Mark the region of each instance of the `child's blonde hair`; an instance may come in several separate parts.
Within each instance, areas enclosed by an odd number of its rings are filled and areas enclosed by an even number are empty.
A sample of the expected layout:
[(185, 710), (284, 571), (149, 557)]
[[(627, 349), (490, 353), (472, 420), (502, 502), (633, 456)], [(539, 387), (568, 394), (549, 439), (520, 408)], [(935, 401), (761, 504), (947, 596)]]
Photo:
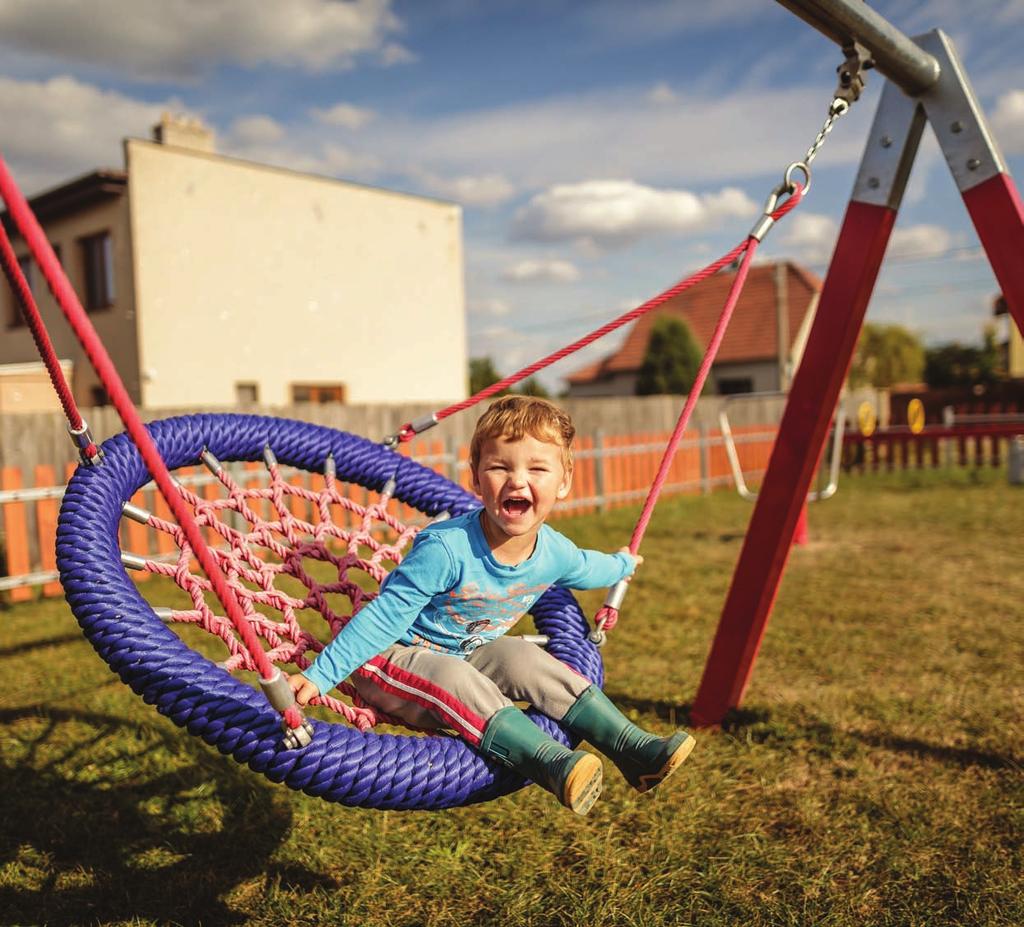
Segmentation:
[(526, 434), (540, 441), (556, 444), (561, 448), (563, 465), (567, 474), (571, 474), (573, 469), (572, 443), (575, 436), (575, 428), (568, 414), (550, 401), (541, 398), (521, 395), (507, 395), (494, 402), (478, 420), (470, 443), (470, 467), (474, 472), (477, 468), (483, 443), (491, 438), (504, 438), (508, 440), (521, 440)]

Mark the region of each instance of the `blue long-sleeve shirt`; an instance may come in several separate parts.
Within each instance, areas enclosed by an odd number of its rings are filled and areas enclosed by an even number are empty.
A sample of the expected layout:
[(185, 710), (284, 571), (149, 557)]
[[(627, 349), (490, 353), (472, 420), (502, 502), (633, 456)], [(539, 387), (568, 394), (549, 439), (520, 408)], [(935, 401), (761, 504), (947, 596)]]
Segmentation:
[(356, 614), (303, 674), (324, 694), (365, 662), (395, 643), (422, 647), (464, 658), (479, 646), (506, 633), (549, 587), (556, 584), (575, 589), (607, 587), (633, 574), (636, 560), (627, 553), (608, 554), (577, 548), (569, 539), (546, 525), (541, 526), (532, 555), (514, 567), (497, 562), (490, 549), (481, 524), (482, 510), (476, 510), (421, 530), (406, 558), (385, 580), (379, 596)]

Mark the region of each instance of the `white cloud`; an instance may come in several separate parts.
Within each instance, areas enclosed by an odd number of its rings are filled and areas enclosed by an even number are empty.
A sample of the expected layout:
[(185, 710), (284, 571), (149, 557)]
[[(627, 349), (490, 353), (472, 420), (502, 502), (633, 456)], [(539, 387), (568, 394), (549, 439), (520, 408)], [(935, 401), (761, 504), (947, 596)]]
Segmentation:
[(157, 123), (163, 110), (183, 111), (180, 101), (168, 100), (158, 103), (145, 103), (111, 91), (104, 91), (67, 76), (41, 81), (22, 81), (0, 77), (0, 125), (17, 128), (4, 134), (4, 155), (27, 194), (97, 167), (120, 167), (123, 162), (120, 140), (127, 136), (148, 136), (150, 128)]
[(649, 235), (694, 232), (706, 229), (725, 217), (751, 215), (757, 207), (741, 190), (726, 188), (714, 194), (699, 195), (683, 190), (662, 190), (642, 185), (630, 180), (594, 180), (575, 184), (556, 185), (535, 196), (517, 212), (513, 225), (513, 236), (522, 239), (544, 241), (588, 240), (607, 247), (620, 246)]
[(418, 60), (418, 56), (400, 44), (391, 42), (385, 45), (380, 54), (380, 61), (386, 67), (390, 67), (412, 63)]
[(274, 118), (264, 115), (251, 115), (238, 118), (232, 124), (230, 128), (231, 136), (241, 144), (264, 144), (278, 141), (284, 137), (284, 128)]
[(311, 115), (319, 122), (326, 125), (336, 126), (348, 129), (359, 129), (375, 118), (376, 114), (372, 110), (345, 103), (339, 103), (327, 109), (314, 108), (310, 110)]
[(493, 207), (505, 202), (514, 195), (515, 189), (505, 177), (496, 173), (450, 177), (442, 177), (424, 170), (414, 169), (410, 172), (429, 192), (467, 206)]
[[(839, 229), (837, 221), (833, 217), (811, 213), (795, 213), (785, 219), (785, 232), (779, 236), (779, 244), (795, 259), (801, 263), (812, 265), (826, 264), (832, 255)], [(931, 259), (947, 255), (955, 243), (951, 231), (939, 226), (930, 224), (922, 224), (901, 228), (898, 223), (891, 236), (887, 250), (887, 258), (914, 258)]]
[(467, 306), (468, 310), (472, 315), (484, 317), (500, 317), (507, 316), (511, 311), (511, 306), (507, 301), (497, 298), (484, 298), (470, 301)]
[(1024, 154), (1024, 90), (1017, 89), (1008, 92), (998, 99), (992, 118), (993, 130), (1000, 146), (1008, 155)]
[[(365, 131), (368, 144), (394, 166), (415, 157), (418, 168), (433, 175), (461, 177), (493, 174), (504, 178), (517, 189), (536, 189), (586, 179), (620, 177), (669, 188), (718, 183), (740, 184), (753, 177), (774, 178), (804, 148), (816, 129), (822, 108), (820, 88), (781, 89), (773, 94), (771, 107), (753, 93), (695, 95), (678, 89), (676, 101), (652, 102), (648, 85), (531, 100), (513, 105), (432, 117), (427, 121), (395, 115), (377, 121)], [(852, 112), (828, 140), (827, 161), (831, 167), (858, 162), (864, 135), (870, 123), (870, 110)]]
[(949, 230), (939, 226), (927, 224), (922, 224), (905, 228), (901, 228), (897, 225), (892, 234), (888, 250), (889, 257), (935, 258), (945, 255), (953, 245), (953, 237)]
[(506, 376), (545, 356), (553, 350), (551, 337), (542, 333), (521, 331), (509, 326), (497, 325), (470, 334), (470, 354), (475, 357), (490, 357), (501, 374)]
[(580, 271), (575, 265), (568, 261), (557, 259), (526, 259), (518, 262), (505, 269), (502, 274), (502, 279), (513, 282), (540, 282), (571, 283), (580, 279)]
[(646, 0), (641, 4), (632, 4), (625, 11), (622, 4), (611, 0), (602, 0), (584, 6), (586, 24), (606, 42), (612, 44), (631, 44), (663, 38), (668, 35), (710, 30), (719, 28), (734, 29), (737, 22), (754, 23), (765, 15), (764, 11), (748, 0), (717, 0), (713, 3), (680, 3), (675, 0)]
[(784, 219), (783, 234), (779, 236), (779, 242), (800, 264), (818, 265), (826, 263), (832, 254), (838, 232), (838, 224), (835, 219), (829, 216), (813, 213), (797, 212)]
[(272, 139), (264, 142), (257, 139), (249, 140), (236, 136), (230, 136), (225, 142), (223, 153), (258, 163), (271, 165), (307, 173), (365, 182), (374, 178), (380, 169), (380, 161), (373, 156), (364, 154), (336, 144), (327, 144), (320, 147), (304, 147), (290, 143), (286, 137), (275, 143)]
[(64, 59), (124, 70), (141, 79), (192, 79), (212, 65), (227, 62), (249, 67), (265, 64), (301, 67), (311, 71), (351, 67), (359, 55), (379, 55), (385, 65), (400, 62), (404, 50), (390, 39), (401, 26), (388, 0), (283, 0), (255, 5), (247, 0), (95, 0), (85, 4), (77, 0), (6, 0), (0, 4), (0, 35), (4, 44)]
[(657, 104), (668, 104), (675, 103), (678, 98), (676, 93), (666, 82), (659, 82), (648, 92), (647, 99), (651, 102)]

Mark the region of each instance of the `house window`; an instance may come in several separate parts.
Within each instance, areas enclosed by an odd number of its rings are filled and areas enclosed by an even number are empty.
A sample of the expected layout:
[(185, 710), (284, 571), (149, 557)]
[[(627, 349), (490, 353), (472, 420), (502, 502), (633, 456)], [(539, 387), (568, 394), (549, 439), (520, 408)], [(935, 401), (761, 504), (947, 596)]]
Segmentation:
[[(36, 280), (37, 272), (32, 256), (26, 255), (17, 257), (17, 262), (28, 285), (30, 293), (38, 300), (36, 289)], [(16, 328), (25, 326), (26, 322), (19, 300), (12, 288), (9, 287), (10, 299), (7, 323), (7, 328)], [(60, 245), (51, 243), (52, 247), (57, 259), (58, 263), (62, 263), (61, 249)]]
[[(7, 328), (16, 328), (25, 326), (26, 322), (19, 300), (13, 289), (9, 287), (10, 300), (7, 324)], [(34, 265), (31, 258), (27, 255), (16, 258), (18, 265), (27, 282), (30, 292), (34, 291)]]
[(253, 405), (258, 403), (259, 399), (259, 391), (258, 384), (253, 382), (238, 382), (236, 385), (236, 402), (240, 405)]
[(343, 384), (292, 384), (291, 390), (293, 403), (317, 403), (321, 404), (332, 403), (345, 403), (345, 388)]
[(753, 392), (753, 380), (749, 377), (736, 377), (732, 378), (720, 378), (716, 384), (719, 395), (727, 395)]
[(106, 390), (103, 386), (95, 385), (91, 387), (90, 393), (91, 407), (102, 407), (110, 405), (110, 399)]
[(111, 307), (116, 296), (115, 287), (112, 239), (109, 231), (79, 239), (82, 254), (85, 273), (85, 307), (87, 311), (93, 312)]

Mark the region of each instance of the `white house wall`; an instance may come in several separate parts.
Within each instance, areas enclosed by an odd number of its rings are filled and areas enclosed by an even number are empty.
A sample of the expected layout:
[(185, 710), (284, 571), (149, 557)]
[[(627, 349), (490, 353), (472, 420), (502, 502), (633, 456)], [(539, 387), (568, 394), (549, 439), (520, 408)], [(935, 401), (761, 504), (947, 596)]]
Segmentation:
[(466, 397), (467, 374), (460, 208), (454, 205), (345, 183), (138, 140), (126, 142), (144, 406), (148, 408), (230, 405), (236, 401), (238, 383), (258, 383), (260, 404), (288, 405), (293, 384), (343, 384), (347, 403), (448, 402)]

